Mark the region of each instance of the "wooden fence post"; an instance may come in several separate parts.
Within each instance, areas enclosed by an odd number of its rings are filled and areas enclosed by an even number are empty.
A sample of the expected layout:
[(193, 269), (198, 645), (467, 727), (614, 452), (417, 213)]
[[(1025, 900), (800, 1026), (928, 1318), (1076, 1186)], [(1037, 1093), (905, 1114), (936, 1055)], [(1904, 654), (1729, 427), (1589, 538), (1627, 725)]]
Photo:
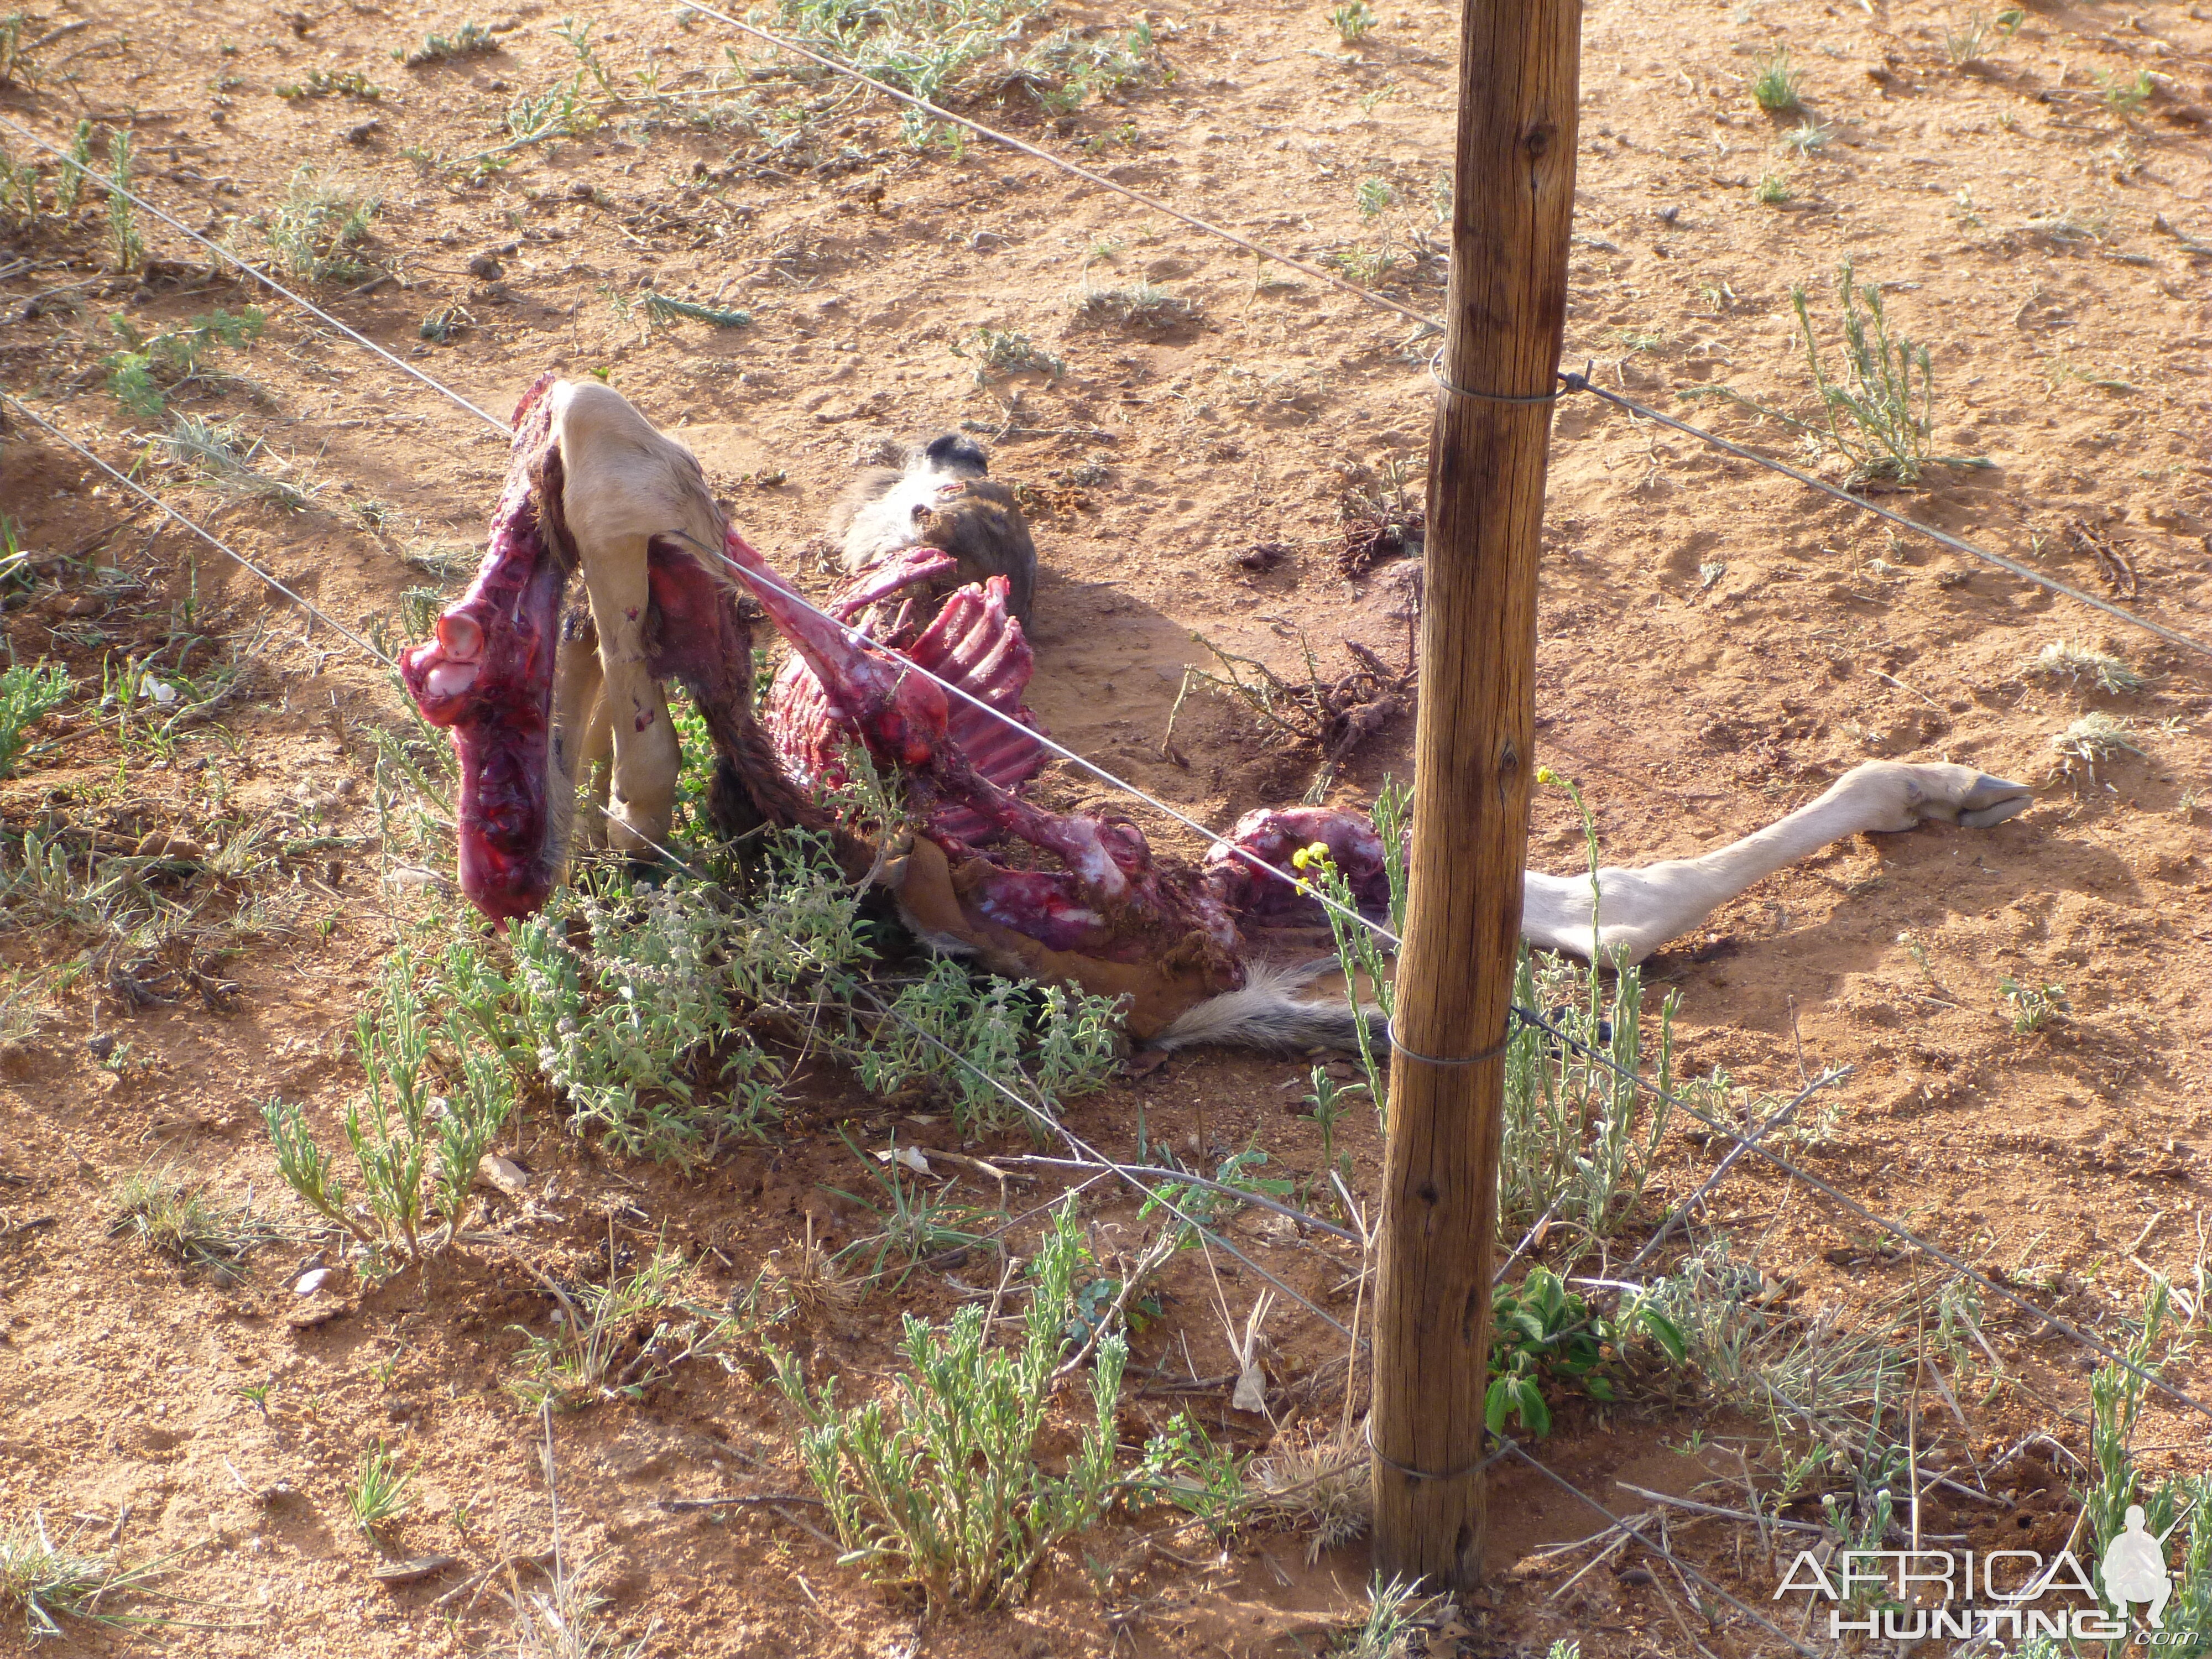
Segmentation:
[(1472, 1589), (1480, 1572), (1485, 1518), (1482, 1449), (1505, 1036), (1518, 938), (1530, 798), (1536, 574), (1555, 376), (1561, 347), (1577, 129), (1579, 0), (1464, 0), (1448, 324), (1431, 445), (1412, 853), (1406, 935), (1398, 968), (1373, 1373), (1375, 1562), (1381, 1573)]

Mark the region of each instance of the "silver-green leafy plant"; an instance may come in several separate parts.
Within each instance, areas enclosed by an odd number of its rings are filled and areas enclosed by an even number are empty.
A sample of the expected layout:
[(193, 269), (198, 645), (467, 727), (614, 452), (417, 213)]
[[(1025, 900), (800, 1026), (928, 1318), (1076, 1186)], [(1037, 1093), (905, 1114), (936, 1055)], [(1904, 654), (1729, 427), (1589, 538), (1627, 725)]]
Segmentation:
[[(469, 1206), (475, 1171), (514, 1109), (513, 1081), (495, 1053), (485, 1050), (463, 1012), (451, 1009), (439, 1023), (417, 985), (414, 955), (402, 948), (388, 962), (376, 1006), (357, 1017), (356, 1040), (367, 1086), (347, 1107), (343, 1133), (356, 1170), (357, 1191), (348, 1190), (332, 1154), (317, 1144), (303, 1109), (275, 1097), (263, 1108), (283, 1179), (312, 1208), (347, 1231), (380, 1258), (397, 1250), (413, 1261), (450, 1245)], [(446, 1052), (434, 1057), (434, 1041), (442, 1036)]]
[(1844, 339), (1843, 375), (1832, 380), (1820, 352), (1805, 289), (1793, 285), (1792, 299), (1805, 343), (1808, 362), (1834, 447), (1852, 460), (1856, 477), (1916, 483), (1931, 459), (1933, 385), (1931, 356), (1927, 346), (1889, 331), (1879, 283), (1856, 284), (1851, 262), (1844, 260), (1836, 282)]
[(294, 276), (310, 281), (357, 281), (369, 274), (369, 268), (356, 251), (365, 240), (381, 204), (375, 196), (358, 197), (321, 178), (314, 166), (304, 164), (294, 173), (285, 196), (270, 212), (264, 234), (285, 270)]
[(1074, 1308), (1075, 1274), (1085, 1255), (1082, 1224), (1071, 1200), (1058, 1209), (1030, 1267), (1030, 1302), (1013, 1350), (992, 1348), (983, 1308), (969, 1304), (941, 1328), (908, 1314), (904, 1320), (905, 1370), (894, 1379), (889, 1397), (848, 1407), (837, 1403), (836, 1378), (815, 1391), (793, 1354), (771, 1349), (778, 1385), (805, 1419), (799, 1443), (806, 1470), (847, 1556), (883, 1582), (919, 1589), (930, 1607), (990, 1609), (1018, 1601), (1054, 1545), (1097, 1524), (1117, 1497), (1115, 1412), (1128, 1349), (1118, 1331), (1098, 1340), (1090, 1381), (1091, 1416), (1061, 1473), (1048, 1473), (1038, 1459), (1054, 1381)]
[[(1570, 1224), (1570, 1237), (1583, 1240), (1610, 1235), (1627, 1221), (1648, 1181), (1672, 1109), (1662, 1097), (1647, 1109), (1638, 1098), (1644, 1071), (1663, 1092), (1673, 1091), (1674, 997), (1662, 1005), (1655, 1041), (1645, 1030), (1640, 972), (1634, 967), (1609, 968), (1595, 947), (1596, 903), (1593, 902), (1594, 960), (1588, 964), (1522, 949), (1516, 964), (1514, 996), (1516, 1006), (1538, 1011), (1562, 1036), (1516, 1021), (1507, 1046), (1504, 1141), (1499, 1180), (1500, 1228), (1514, 1237), (1547, 1213)], [(1319, 846), (1293, 854), (1293, 865), (1315, 889), (1333, 901), (1326, 913), (1354, 1007), (1368, 992), (1383, 1020), (1395, 1017), (1395, 969), (1385, 940), (1346, 914), (1355, 908), (1349, 884)], [(1402, 935), (1406, 890), (1405, 844), (1412, 804), (1409, 793), (1386, 781), (1373, 814), (1385, 854), (1391, 933)], [(1368, 1088), (1381, 1111), (1387, 1109), (1388, 1058), (1381, 1045), (1379, 1024), (1371, 1013), (1358, 1023), (1358, 1043)], [(1566, 789), (1583, 818), (1595, 892), (1598, 854), (1594, 824), (1577, 788), (1546, 771), (1540, 776)]]
[(27, 727), (67, 700), (72, 691), (72, 681), (64, 666), (42, 662), (35, 665), (17, 664), (0, 672), (0, 780), (13, 775), (15, 763), (24, 748), (24, 733)]
[(265, 313), (249, 306), (234, 313), (219, 306), (183, 326), (148, 336), (121, 313), (110, 316), (108, 325), (122, 343), (122, 348), (102, 357), (107, 388), (131, 414), (152, 422), (165, 416), (167, 397), (194, 381), (224, 378), (209, 367), (217, 347), (245, 348), (259, 337), (265, 324)]
[(1046, 9), (1046, 0), (779, 0), (780, 33), (843, 60), (871, 76), (925, 99), (937, 100), (976, 75), (985, 64), (1016, 46), (1025, 26)]
[(136, 270), (144, 263), (145, 245), (135, 225), (132, 205), (125, 193), (131, 184), (133, 161), (131, 135), (127, 130), (118, 130), (110, 136), (107, 148), (110, 167), (108, 179), (112, 187), (108, 193), (110, 230), (117, 270), (125, 272)]
[[(2150, 1382), (2186, 1353), (2187, 1342), (2168, 1339), (2165, 1328), (2171, 1310), (2171, 1287), (2163, 1279), (2154, 1279), (2140, 1330), (2124, 1352), (2134, 1369), (2107, 1361), (2100, 1366), (2091, 1382), (2089, 1480), (2076, 1494), (2083, 1504), (2083, 1529), (2096, 1559), (2128, 1527), (2130, 1509), (2140, 1505), (2142, 1529), (2158, 1542), (2161, 1559), (2170, 1559), (2165, 1540), (2187, 1521), (2187, 1540), (2162, 1625), (2179, 1639), (2157, 1650), (2194, 1656), (2212, 1652), (2212, 1476), (2188, 1474), (2151, 1485), (2134, 1461), (2132, 1443)], [(2113, 1610), (2124, 1618), (2129, 1609), (2116, 1603)]]
[[(757, 927), (689, 881), (679, 879), (636, 892), (617, 884), (603, 895), (578, 888), (513, 931), (520, 1034), (544, 1079), (571, 1109), (574, 1128), (600, 1133), (611, 1148), (626, 1156), (689, 1162), (702, 1155), (722, 1133), (758, 1134), (779, 1115), (782, 1067), (742, 1029), (732, 957), (761, 935)], [(751, 963), (754, 980), (779, 977), (795, 963), (767, 960)], [(710, 1052), (719, 1057), (711, 1077), (696, 1079), (695, 1065)], [(582, 921), (590, 943), (580, 948), (568, 938), (570, 920)]]
[(63, 216), (73, 218), (82, 201), (84, 181), (91, 166), (94, 125), (88, 118), (78, 120), (69, 150), (70, 165), (65, 165), (55, 182), (56, 208)]
[[(872, 1092), (888, 1093), (933, 1079), (949, 1097), (956, 1122), (966, 1129), (1000, 1129), (1018, 1123), (1042, 1131), (1022, 1101), (1049, 1103), (1100, 1088), (1118, 1062), (1120, 1040), (1116, 1001), (1057, 986), (1035, 988), (988, 975), (979, 978), (957, 962), (939, 958), (918, 980), (901, 991), (866, 1043), (853, 1054), (859, 1078)], [(1029, 1038), (1025, 1006), (1033, 997), (1041, 1002), (1036, 1041)]]

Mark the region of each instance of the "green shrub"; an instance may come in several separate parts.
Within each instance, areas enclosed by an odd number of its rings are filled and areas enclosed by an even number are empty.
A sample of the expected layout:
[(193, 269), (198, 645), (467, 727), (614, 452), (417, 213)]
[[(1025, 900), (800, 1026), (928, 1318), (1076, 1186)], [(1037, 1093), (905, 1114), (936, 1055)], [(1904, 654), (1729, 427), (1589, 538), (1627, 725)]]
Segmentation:
[[(920, 1589), (932, 1609), (954, 1604), (983, 1611), (1018, 1601), (1051, 1547), (1097, 1523), (1117, 1497), (1115, 1414), (1127, 1346), (1118, 1332), (1101, 1338), (1091, 1380), (1091, 1419), (1061, 1474), (1047, 1474), (1036, 1457), (1067, 1325), (1075, 1310), (1074, 1277), (1084, 1252), (1082, 1224), (1071, 1200), (1060, 1206), (1030, 1267), (1030, 1295), (1019, 1345), (1013, 1352), (988, 1348), (984, 1309), (969, 1304), (941, 1328), (908, 1314), (903, 1321), (907, 1370), (895, 1379), (890, 1400), (840, 1407), (834, 1377), (817, 1395), (792, 1354), (774, 1352), (777, 1384), (806, 1419), (799, 1438), (801, 1457), (847, 1556), (884, 1582)], [(1157, 1474), (1162, 1449), (1146, 1466)]]
[[(358, 1195), (349, 1194), (331, 1154), (317, 1144), (301, 1108), (272, 1098), (263, 1109), (284, 1180), (311, 1207), (351, 1233), (380, 1258), (398, 1249), (411, 1261), (450, 1244), (466, 1211), (476, 1170), (514, 1108), (512, 1081), (497, 1058), (472, 1039), (472, 1026), (458, 1009), (437, 1024), (415, 983), (416, 960), (402, 948), (388, 961), (377, 1007), (357, 1017), (356, 1040), (368, 1086), (347, 1108), (343, 1133), (356, 1170)], [(434, 1060), (432, 1042), (437, 1034), (446, 1038), (447, 1053)], [(425, 1223), (444, 1223), (443, 1236), (424, 1240)]]
[(13, 775), (15, 763), (24, 746), (23, 734), (28, 726), (66, 701), (72, 690), (71, 678), (61, 665), (41, 663), (36, 666), (17, 664), (0, 672), (0, 780)]

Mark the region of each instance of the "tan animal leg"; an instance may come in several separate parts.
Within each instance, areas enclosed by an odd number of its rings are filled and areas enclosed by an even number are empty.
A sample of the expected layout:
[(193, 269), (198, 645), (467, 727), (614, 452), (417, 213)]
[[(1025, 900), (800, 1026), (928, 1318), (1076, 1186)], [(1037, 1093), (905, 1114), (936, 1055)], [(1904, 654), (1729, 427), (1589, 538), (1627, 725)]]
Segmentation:
[(565, 473), (562, 509), (582, 569), (598, 636), (613, 758), (608, 842), (621, 851), (646, 852), (669, 837), (681, 754), (660, 685), (651, 671), (645, 629), (650, 612), (649, 546), (655, 536), (719, 550), (725, 531), (691, 452), (654, 429), (621, 395), (599, 382), (562, 383), (554, 392), (553, 422)]
[(584, 785), (580, 809), (589, 818), (585, 844), (593, 850), (604, 850), (607, 844), (610, 819), (608, 814), (613, 766), (613, 732), (611, 720), (603, 684), (592, 703), (580, 750)]
[(1736, 842), (1696, 858), (1665, 860), (1634, 868), (1603, 867), (1597, 873), (1597, 927), (1593, 939), (1591, 878), (1586, 874), (1561, 877), (1528, 871), (1525, 878), (1522, 934), (1536, 945), (1632, 964), (1697, 925), (1715, 908), (1762, 878), (1844, 836), (1862, 832), (1897, 833), (1932, 819), (1981, 829), (2003, 821), (2033, 805), (2032, 788), (1955, 764), (1866, 762), (1847, 774), (1816, 800)]
[(590, 783), (596, 803), (604, 806), (607, 795), (601, 763), (606, 761), (611, 734), (605, 732), (604, 681), (597, 631), (588, 613), (575, 612), (566, 618), (555, 684), (552, 739), (549, 750), (549, 808), (556, 863), (565, 866), (567, 852), (573, 841), (592, 851), (607, 844), (605, 814), (586, 805), (581, 824), (572, 823), (580, 783)]

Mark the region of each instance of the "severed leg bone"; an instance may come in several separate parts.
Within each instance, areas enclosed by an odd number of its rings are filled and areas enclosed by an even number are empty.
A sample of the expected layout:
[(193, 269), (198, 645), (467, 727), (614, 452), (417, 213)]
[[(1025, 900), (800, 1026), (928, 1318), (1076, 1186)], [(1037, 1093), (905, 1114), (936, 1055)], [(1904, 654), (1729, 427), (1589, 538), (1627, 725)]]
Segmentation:
[(551, 735), (550, 701), (556, 653), (560, 597), (570, 565), (550, 540), (541, 514), (551, 414), (541, 380), (517, 409), (514, 463), (493, 519), (485, 561), (465, 595), (438, 618), (434, 640), (403, 653), (401, 673), (427, 721), (450, 729), (463, 774), (456, 817), (460, 885), (472, 902), (495, 920), (528, 915), (542, 904), (558, 873), (561, 860), (545, 786)]

